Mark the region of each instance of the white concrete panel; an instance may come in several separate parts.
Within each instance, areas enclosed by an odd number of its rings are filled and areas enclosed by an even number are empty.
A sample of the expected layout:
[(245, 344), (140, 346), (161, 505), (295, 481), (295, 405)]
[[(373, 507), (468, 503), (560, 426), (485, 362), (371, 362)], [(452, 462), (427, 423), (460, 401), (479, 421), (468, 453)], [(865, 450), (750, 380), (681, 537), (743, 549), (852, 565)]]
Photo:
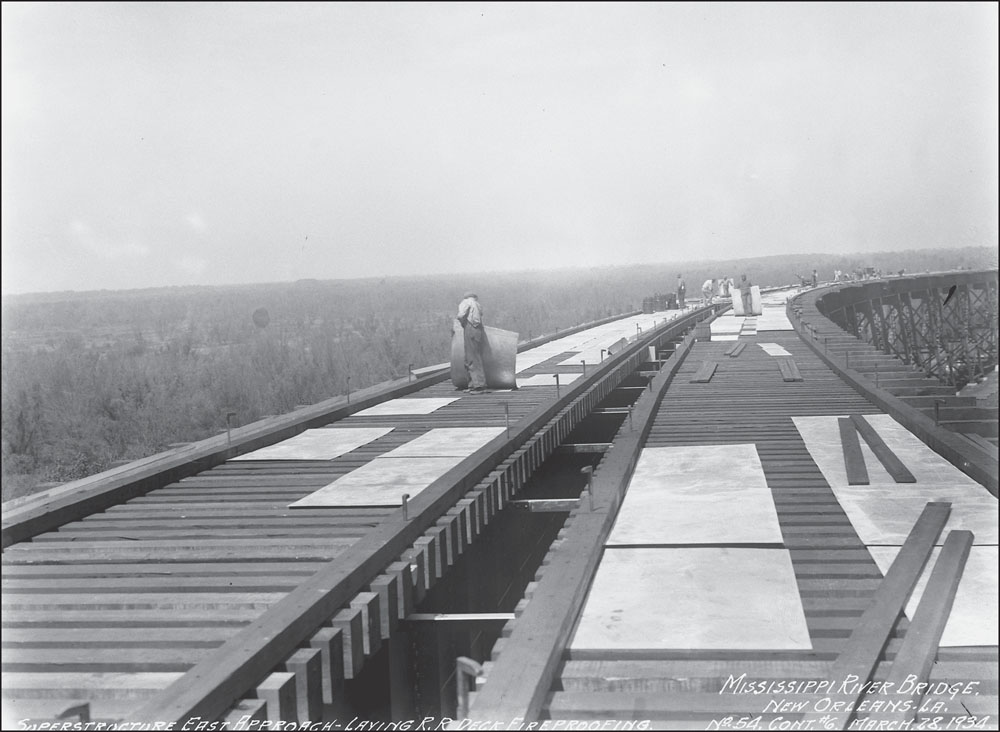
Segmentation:
[(784, 310), (777, 311), (765, 307), (762, 315), (757, 320), (757, 331), (776, 331), (780, 330), (785, 331), (793, 330), (793, 327)]
[(714, 337), (717, 334), (731, 334), (738, 333), (742, 329), (743, 319), (727, 314), (717, 318), (710, 323), (710, 330)]
[(376, 416), (419, 415), (429, 414), (458, 400), (460, 396), (450, 398), (398, 398), (370, 407), (355, 413), (353, 417)]
[(747, 314), (744, 309), (743, 305), (741, 292), (737, 287), (732, 290), (732, 298), (733, 312), (735, 316), (740, 317), (744, 316)]
[(730, 335), (726, 334), (717, 335), (713, 334), (711, 340), (714, 341), (735, 341), (739, 339), (739, 335), (735, 334)]
[(790, 356), (793, 354), (790, 353), (783, 347), (778, 344), (772, 343), (759, 343), (760, 348), (770, 355), (773, 356)]
[(440, 428), (434, 429), (378, 457), (380, 459), (450, 457), (454, 456), (462, 458), (470, 455), (495, 437), (506, 432), (504, 427), (464, 427), (460, 428)]
[(401, 496), (405, 493), (413, 497), (460, 462), (464, 457), (447, 457), (399, 459), (377, 458), (320, 489), (289, 505), (290, 508), (340, 507), (348, 506), (401, 506)]
[[(942, 646), (996, 646), (1000, 641), (998, 630), (998, 572), (1000, 568), (997, 546), (972, 546), (940, 644)], [(922, 597), (933, 566), (940, 553), (940, 549), (935, 549), (906, 607), (906, 614), (911, 620)], [(886, 573), (899, 552), (899, 547), (870, 547), (869, 551), (882, 572)]]
[(517, 374), (549, 359), (563, 351), (552, 353), (540, 353), (533, 351), (528, 351), (523, 353), (519, 353), (516, 358), (516, 367)]
[[(673, 544), (769, 543), (781, 544), (783, 540), (773, 500), (755, 446), (751, 444), (662, 447), (642, 450), (611, 534), (606, 542), (606, 546)], [(721, 465), (725, 465), (725, 474), (721, 480), (718, 472)]]
[[(545, 374), (536, 374), (526, 378), (518, 379), (518, 387), (551, 386), (553, 387), (557, 384), (553, 374), (547, 373)], [(559, 382), (560, 386), (566, 385), (579, 378), (583, 374), (568, 373), (566, 374), (559, 374)]]
[(948, 522), (937, 543), (942, 544), (949, 530), (962, 529), (973, 531), (977, 545), (998, 544), (998, 501), (984, 489), (976, 490), (969, 486), (896, 484), (889, 486), (851, 486), (839, 488), (834, 492), (864, 545), (902, 545), (927, 503), (944, 501), (952, 504)]
[(790, 556), (785, 549), (699, 548), (639, 549), (609, 548), (604, 552), (571, 645), (573, 649), (713, 649), (810, 650), (811, 644)]
[(379, 438), (391, 432), (393, 427), (379, 427), (377, 428), (322, 428), (309, 430), (281, 442), (231, 459), (237, 461), (278, 460), (331, 460)]

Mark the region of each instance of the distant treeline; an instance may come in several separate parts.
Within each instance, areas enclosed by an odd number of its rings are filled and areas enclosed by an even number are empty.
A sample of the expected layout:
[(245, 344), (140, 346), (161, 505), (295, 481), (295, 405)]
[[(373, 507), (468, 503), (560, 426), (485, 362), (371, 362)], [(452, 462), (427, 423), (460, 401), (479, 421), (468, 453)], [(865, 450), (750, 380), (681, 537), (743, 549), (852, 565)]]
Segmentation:
[(831, 280), (835, 269), (849, 271), (868, 266), (889, 272), (996, 267), (996, 251), (988, 247), (953, 250), (923, 250), (850, 256), (808, 255), (758, 258), (726, 263), (692, 263), (546, 271), (230, 286), (39, 294), (3, 298), (2, 421), (3, 500), (34, 491), (45, 484), (77, 479), (166, 449), (170, 444), (202, 439), (224, 430), (229, 411), (239, 425), (346, 392), (348, 377), (353, 390), (407, 374), (407, 369), (442, 362), (448, 359), (451, 323), (457, 303), (468, 288), (478, 291), (488, 324), (518, 332), (523, 339), (640, 308), (644, 297), (673, 291), (677, 274), (684, 274), (690, 298), (704, 279), (746, 273), (760, 285), (794, 284), (817, 268), (821, 280)]

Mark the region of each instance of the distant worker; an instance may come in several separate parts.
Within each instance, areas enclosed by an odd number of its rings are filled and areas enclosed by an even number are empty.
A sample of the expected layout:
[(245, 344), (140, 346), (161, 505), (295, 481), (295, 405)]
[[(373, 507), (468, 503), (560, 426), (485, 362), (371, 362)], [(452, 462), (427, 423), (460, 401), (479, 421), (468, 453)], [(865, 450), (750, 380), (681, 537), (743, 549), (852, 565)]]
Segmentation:
[(816, 269), (813, 269), (812, 274), (812, 284), (813, 288), (818, 286), (818, 273)]
[(751, 293), (752, 284), (745, 273), (741, 277), (741, 281), (739, 287), (741, 294), (744, 312), (744, 315), (749, 316), (753, 314), (752, 301), (752, 291)]
[(482, 317), (483, 309), (476, 294), (468, 291), (459, 305), (458, 312), (458, 321), (462, 325), (464, 334), (464, 364), (469, 380), (468, 392), (479, 393), (485, 391), (486, 383), (483, 362), (483, 353), (484, 337)]
[(679, 310), (685, 308), (685, 302), (686, 284), (681, 274), (678, 274), (677, 279), (676, 291)]
[(725, 293), (727, 297), (732, 297), (733, 292), (736, 288), (734, 278), (730, 277), (726, 279), (725, 288)]
[(716, 280), (712, 279), (706, 279), (702, 286), (702, 294), (703, 304), (707, 305), (711, 305), (713, 301), (714, 290), (716, 285)]

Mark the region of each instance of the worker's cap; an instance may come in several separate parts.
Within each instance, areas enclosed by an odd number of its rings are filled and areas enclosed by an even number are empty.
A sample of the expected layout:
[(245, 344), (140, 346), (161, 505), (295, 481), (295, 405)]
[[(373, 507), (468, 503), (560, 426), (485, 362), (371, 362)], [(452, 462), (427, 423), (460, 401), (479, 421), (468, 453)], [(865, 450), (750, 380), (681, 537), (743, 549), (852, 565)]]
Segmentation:
[(463, 298), (477, 298), (477, 294), (476, 293), (471, 291), (467, 291), (463, 296)]

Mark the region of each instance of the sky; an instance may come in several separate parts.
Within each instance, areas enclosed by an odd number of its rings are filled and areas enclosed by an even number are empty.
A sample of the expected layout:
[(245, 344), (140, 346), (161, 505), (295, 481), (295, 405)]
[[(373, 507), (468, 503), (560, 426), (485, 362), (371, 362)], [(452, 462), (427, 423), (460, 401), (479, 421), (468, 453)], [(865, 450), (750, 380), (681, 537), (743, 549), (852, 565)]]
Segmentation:
[(791, 253), (883, 251), (997, 244), (998, 10), (997, 3), (275, 3), (2, 3), (2, 291), (12, 293), (370, 277), (740, 258)]

